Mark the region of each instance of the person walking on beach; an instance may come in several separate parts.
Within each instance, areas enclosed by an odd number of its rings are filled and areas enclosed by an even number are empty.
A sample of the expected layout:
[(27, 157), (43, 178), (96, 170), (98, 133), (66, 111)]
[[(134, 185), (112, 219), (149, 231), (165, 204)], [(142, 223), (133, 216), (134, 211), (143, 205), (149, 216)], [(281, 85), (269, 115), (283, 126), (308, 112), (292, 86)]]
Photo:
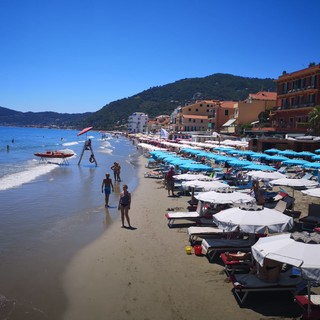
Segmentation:
[(113, 170), (114, 175), (114, 179), (115, 181), (119, 181), (119, 182), (121, 181), (120, 176), (120, 172), (121, 168), (119, 163), (115, 162), (114, 161), (113, 167), (112, 165), (111, 170)]
[(124, 219), (126, 219), (128, 223), (129, 228), (132, 228), (130, 223), (129, 212), (131, 204), (131, 195), (128, 191), (128, 187), (125, 183), (123, 186), (123, 191), (121, 192), (119, 201), (118, 210), (121, 210), (121, 217), (122, 227), (125, 227), (124, 223)]
[(174, 191), (174, 179), (173, 177), (175, 174), (173, 166), (171, 166), (169, 170), (166, 174), (165, 177), (165, 181), (166, 187), (168, 191), (168, 196), (170, 196), (170, 192), (171, 190), (172, 196), (175, 196)]
[(109, 197), (112, 189), (112, 191), (114, 191), (113, 182), (112, 184), (112, 179), (110, 179), (110, 174), (107, 173), (105, 176), (105, 179), (103, 179), (102, 186), (102, 194), (104, 191), (105, 195), (105, 207), (109, 207)]

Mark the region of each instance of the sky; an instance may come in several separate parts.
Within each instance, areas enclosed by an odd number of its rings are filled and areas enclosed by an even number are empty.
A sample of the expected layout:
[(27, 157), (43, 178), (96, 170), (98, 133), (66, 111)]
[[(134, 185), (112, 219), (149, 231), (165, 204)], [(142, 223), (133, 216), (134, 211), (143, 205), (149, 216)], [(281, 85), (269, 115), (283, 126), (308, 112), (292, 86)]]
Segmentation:
[(110, 102), (129, 97), (152, 87), (165, 85), (186, 78), (204, 77), (217, 73), (226, 73), (240, 76), (277, 79), (284, 71), (291, 72), (307, 68), (310, 62), (320, 63), (320, 45), (319, 0), (199, 0), (116, 0), (0, 0), (0, 106), (18, 111), (52, 111), (64, 113), (80, 113), (97, 111)]

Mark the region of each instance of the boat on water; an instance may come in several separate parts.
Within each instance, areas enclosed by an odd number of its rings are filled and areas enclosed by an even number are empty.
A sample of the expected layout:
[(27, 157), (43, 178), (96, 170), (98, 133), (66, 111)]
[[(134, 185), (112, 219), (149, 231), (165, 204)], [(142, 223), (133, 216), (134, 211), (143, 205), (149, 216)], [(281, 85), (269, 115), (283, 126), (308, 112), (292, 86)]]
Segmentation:
[(38, 157), (45, 158), (58, 158), (63, 159), (68, 158), (74, 155), (74, 153), (65, 152), (61, 151), (48, 151), (44, 152), (41, 152), (33, 154)]

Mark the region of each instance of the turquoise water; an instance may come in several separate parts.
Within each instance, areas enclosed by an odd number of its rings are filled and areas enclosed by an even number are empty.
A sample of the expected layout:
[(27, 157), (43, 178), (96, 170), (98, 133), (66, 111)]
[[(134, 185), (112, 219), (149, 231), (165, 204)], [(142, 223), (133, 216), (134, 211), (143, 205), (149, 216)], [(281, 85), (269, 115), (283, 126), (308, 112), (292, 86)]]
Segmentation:
[[(115, 206), (118, 201), (122, 183), (127, 183), (134, 196), (134, 190), (137, 186), (136, 164), (138, 155), (135, 145), (125, 137), (114, 138), (110, 135), (104, 140), (98, 132), (91, 131), (84, 135), (77, 137), (77, 131), (48, 129), (0, 127), (0, 261), (0, 305), (7, 304), (12, 315), (10, 319), (38, 319), (58, 319), (63, 311), (65, 302), (60, 282), (60, 278), (65, 266), (75, 253), (103, 233), (114, 220), (118, 218), (118, 212), (116, 208), (104, 209), (104, 195), (101, 191), (101, 184), (106, 172), (111, 172), (110, 168), (114, 161), (120, 162), (121, 168), (121, 177), (123, 182), (115, 183), (115, 192), (110, 195), (110, 204)], [(69, 160), (69, 165), (62, 166), (57, 163), (41, 163), (34, 153), (48, 150), (72, 150), (76, 155)], [(90, 137), (98, 166), (89, 162), (91, 151), (85, 151), (80, 165), (77, 164), (86, 138)], [(9, 315), (3, 315), (0, 307), (0, 320)]]

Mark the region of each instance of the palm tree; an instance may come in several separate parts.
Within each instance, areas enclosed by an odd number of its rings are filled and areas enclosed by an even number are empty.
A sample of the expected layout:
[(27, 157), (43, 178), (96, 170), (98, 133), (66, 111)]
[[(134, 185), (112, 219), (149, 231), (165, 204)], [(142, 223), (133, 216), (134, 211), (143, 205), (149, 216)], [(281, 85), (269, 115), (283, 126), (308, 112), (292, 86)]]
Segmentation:
[(313, 109), (309, 114), (309, 121), (310, 125), (313, 130), (315, 135), (319, 135), (320, 133), (320, 106), (317, 106), (313, 108)]

